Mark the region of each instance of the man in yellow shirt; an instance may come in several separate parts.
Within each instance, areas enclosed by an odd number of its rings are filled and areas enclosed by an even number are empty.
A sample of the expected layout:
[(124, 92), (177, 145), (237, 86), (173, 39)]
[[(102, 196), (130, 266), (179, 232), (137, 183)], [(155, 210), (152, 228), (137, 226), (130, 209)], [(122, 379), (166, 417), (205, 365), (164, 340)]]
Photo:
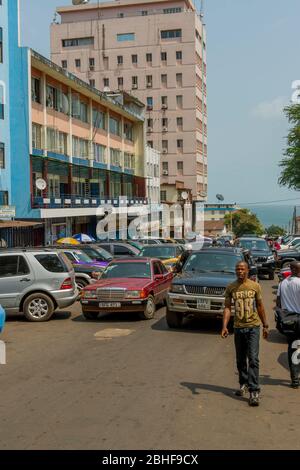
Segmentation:
[(227, 338), (229, 334), (227, 327), (231, 317), (231, 310), (234, 306), (234, 331), (237, 365), (239, 376), (240, 389), (235, 394), (239, 396), (244, 396), (249, 388), (250, 393), (249, 406), (258, 406), (260, 389), (259, 382), (259, 354), (260, 326), (263, 325), (263, 336), (266, 340), (268, 336), (268, 326), (262, 299), (261, 289), (259, 284), (248, 279), (249, 271), (248, 265), (244, 262), (239, 262), (236, 267), (237, 280), (228, 286), (225, 293), (225, 306), (223, 318), (222, 338)]

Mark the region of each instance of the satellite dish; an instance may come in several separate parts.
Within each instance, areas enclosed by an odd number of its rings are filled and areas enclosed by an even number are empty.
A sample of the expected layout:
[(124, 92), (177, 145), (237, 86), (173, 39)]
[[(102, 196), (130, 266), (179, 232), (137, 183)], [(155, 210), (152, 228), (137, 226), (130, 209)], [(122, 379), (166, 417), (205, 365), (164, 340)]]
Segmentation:
[(187, 200), (189, 196), (187, 192), (185, 191), (183, 192), (182, 192), (181, 196), (183, 200)]
[(220, 194), (217, 194), (216, 197), (218, 201), (224, 201), (224, 196)]
[(37, 189), (41, 191), (43, 191), (47, 188), (47, 184), (45, 180), (41, 178), (40, 178), (36, 180), (35, 184)]
[(89, 0), (72, 0), (72, 4), (74, 5), (78, 5), (85, 4), (89, 3)]

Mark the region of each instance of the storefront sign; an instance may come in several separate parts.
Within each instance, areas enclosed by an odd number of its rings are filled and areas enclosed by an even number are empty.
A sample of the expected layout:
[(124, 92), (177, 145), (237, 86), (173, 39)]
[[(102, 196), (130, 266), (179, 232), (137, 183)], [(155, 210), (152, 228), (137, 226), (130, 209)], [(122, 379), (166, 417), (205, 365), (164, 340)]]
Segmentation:
[(0, 206), (0, 219), (10, 219), (15, 217), (16, 215), (16, 210), (15, 206)]

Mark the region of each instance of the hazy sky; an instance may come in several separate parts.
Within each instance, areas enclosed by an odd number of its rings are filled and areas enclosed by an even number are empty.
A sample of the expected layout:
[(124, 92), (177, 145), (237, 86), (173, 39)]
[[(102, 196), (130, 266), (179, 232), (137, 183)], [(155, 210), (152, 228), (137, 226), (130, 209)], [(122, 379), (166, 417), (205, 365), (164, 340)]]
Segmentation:
[[(208, 124), (209, 200), (214, 202), (216, 193), (223, 193), (227, 202), (247, 203), (261, 201), (281, 200), (296, 197), (300, 198), (300, 194), (278, 187), (277, 182), (279, 172), (278, 163), (281, 158), (287, 132), (287, 123), (282, 111), (283, 106), (289, 102), (292, 94), (291, 85), (293, 80), (300, 79), (300, 63), (299, 54), (300, 34), (299, 30), (300, 4), (299, 0), (280, 1), (276, 0), (205, 0), (205, 19), (207, 27), (208, 79)], [(21, 0), (22, 35), (23, 45), (27, 45), (47, 56), (49, 55), (49, 25), (53, 18), (56, 5), (70, 5), (72, 0)]]

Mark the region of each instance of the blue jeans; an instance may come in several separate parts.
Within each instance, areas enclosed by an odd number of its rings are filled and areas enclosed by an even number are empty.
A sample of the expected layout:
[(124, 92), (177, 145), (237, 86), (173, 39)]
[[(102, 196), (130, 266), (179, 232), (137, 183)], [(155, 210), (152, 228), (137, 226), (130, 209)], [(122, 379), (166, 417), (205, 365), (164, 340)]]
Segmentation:
[(248, 385), (250, 392), (260, 392), (259, 379), (259, 351), (260, 331), (260, 327), (252, 327), (250, 328), (235, 328), (234, 333), (236, 353), (237, 366), (239, 374), (239, 380), (240, 386)]

